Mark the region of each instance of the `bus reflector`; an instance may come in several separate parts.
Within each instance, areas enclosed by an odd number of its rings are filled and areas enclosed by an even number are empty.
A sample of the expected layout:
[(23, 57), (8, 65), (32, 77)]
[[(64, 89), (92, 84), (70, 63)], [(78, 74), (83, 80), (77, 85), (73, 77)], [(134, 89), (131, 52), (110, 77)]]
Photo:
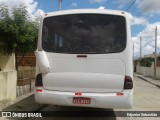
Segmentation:
[(82, 93), (80, 92), (76, 92), (75, 95), (82, 95)]
[(36, 92), (42, 92), (42, 89), (36, 89)]
[(120, 12), (123, 14), (125, 14), (125, 12)]
[(125, 94), (123, 93), (116, 93), (117, 96), (123, 96)]

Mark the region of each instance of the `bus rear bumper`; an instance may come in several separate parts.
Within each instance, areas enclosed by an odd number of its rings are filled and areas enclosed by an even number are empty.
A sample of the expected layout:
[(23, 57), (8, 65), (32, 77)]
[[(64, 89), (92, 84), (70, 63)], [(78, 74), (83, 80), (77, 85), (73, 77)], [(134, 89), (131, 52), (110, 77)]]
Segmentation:
[[(133, 102), (133, 90), (125, 90), (121, 93), (123, 93), (123, 95), (117, 95), (117, 93), (82, 93), (82, 95), (75, 95), (75, 93), (71, 92), (66, 92), (54, 91), (46, 90), (41, 87), (42, 88), (36, 88), (35, 91), (35, 100), (37, 103), (44, 104), (60, 105), (63, 106), (77, 106), (86, 107), (103, 108), (114, 108), (127, 109), (132, 108)], [(92, 99), (90, 104), (73, 104), (73, 97), (83, 97)], [(37, 91), (36, 89), (40, 89), (42, 91)]]

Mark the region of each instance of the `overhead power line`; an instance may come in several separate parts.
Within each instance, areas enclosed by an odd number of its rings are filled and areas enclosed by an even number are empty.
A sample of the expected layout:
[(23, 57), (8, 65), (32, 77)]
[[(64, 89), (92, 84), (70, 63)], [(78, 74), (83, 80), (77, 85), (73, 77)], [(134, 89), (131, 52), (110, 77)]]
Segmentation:
[[(147, 17), (148, 22), (151, 18), (155, 17), (155, 15), (160, 14), (160, 12), (157, 12), (148, 18)], [(159, 8), (159, 10), (160, 10), (160, 9)]]
[(127, 11), (133, 6), (136, 1), (137, 0), (134, 0), (132, 3), (126, 10)]

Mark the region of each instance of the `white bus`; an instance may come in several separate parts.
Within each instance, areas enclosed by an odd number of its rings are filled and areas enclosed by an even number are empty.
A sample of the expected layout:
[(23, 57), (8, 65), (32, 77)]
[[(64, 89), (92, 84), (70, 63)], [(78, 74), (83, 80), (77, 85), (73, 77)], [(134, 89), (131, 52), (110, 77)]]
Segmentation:
[(122, 11), (104, 10), (100, 9), (79, 9), (75, 10), (67, 10), (54, 12), (45, 14), (42, 19), (40, 25), (38, 42), (37, 49), (35, 52), (36, 58), (36, 72), (35, 95), (35, 101), (41, 104), (49, 104), (65, 106), (81, 106), (85, 107), (106, 108), (131, 108), (133, 103), (133, 75), (132, 56), (131, 35), (130, 28), (129, 17), (127, 13)]

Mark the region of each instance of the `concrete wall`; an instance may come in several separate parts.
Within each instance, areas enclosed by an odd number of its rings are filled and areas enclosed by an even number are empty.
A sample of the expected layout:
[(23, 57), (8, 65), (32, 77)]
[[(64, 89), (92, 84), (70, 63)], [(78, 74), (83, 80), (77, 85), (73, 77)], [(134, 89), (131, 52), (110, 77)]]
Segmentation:
[[(148, 67), (136, 66), (136, 72), (140, 74), (142, 74), (149, 77), (154, 77), (154, 69), (152, 65), (152, 67)], [(157, 78), (159, 78), (160, 80), (160, 67), (157, 67), (156, 70), (156, 74)]]
[(158, 67), (157, 70), (156, 74), (157, 78), (160, 78), (160, 67)]
[(10, 70), (12, 71), (1, 71), (0, 74), (0, 106), (3, 104), (13, 100), (16, 99), (16, 92), (17, 76), (17, 72), (14, 70)]
[(0, 67), (1, 71), (14, 70), (15, 70), (15, 55), (14, 54), (10, 55), (4, 55), (0, 54)]
[(25, 66), (19, 66), (18, 69), (18, 77), (19, 79), (24, 78), (29, 78), (34, 79), (35, 77), (35, 67)]

